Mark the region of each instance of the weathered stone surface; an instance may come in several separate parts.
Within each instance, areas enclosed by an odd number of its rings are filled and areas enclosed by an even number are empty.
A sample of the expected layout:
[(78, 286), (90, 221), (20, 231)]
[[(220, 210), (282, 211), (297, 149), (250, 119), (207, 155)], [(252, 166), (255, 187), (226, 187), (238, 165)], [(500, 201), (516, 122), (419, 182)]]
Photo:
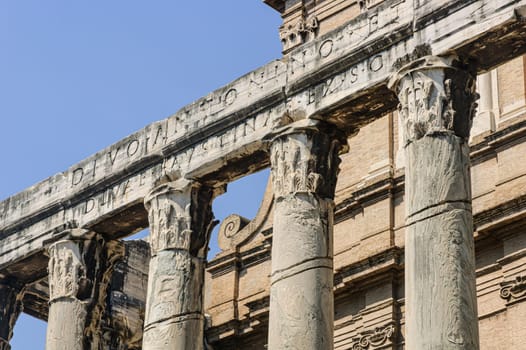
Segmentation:
[(471, 72), (457, 67), (461, 64), (455, 60), (428, 56), (407, 64), (393, 79), (392, 84), (399, 97), (406, 161), (406, 237), (405, 242), (406, 272), (405, 276), (406, 296), (406, 349), (479, 349), (479, 343), (475, 280), (475, 267), (469, 162), (469, 133), (476, 106), (475, 79)]
[[(303, 14), (292, 34), (307, 42), (280, 59), (256, 70), (184, 108), (170, 118), (151, 125), (48, 180), (0, 203), (0, 273), (28, 284), (45, 277), (43, 251), (50, 244), (50, 348), (74, 348), (99, 347), (120, 349), (145, 347), (153, 349), (171, 347), (198, 349), (203, 348), (203, 268), (211, 220), (210, 201), (220, 185), (271, 164), (275, 191), (274, 232), (264, 232), (263, 246), (228, 257), (215, 267), (216, 278), (234, 264), (235, 278), (222, 278), (223, 285), (233, 280), (233, 293), (218, 309), (232, 308), (232, 316), (221, 315), (219, 335), (264, 328), (270, 302), (270, 348), (331, 349), (333, 333), (332, 229), (333, 201), (339, 137), (331, 138), (335, 127), (348, 136), (395, 107), (397, 100), (387, 88), (387, 80), (397, 68), (411, 61), (397, 81), (403, 139), (401, 143), (406, 152), (407, 226), (393, 227), (401, 211), (400, 177), (393, 179), (393, 148), (388, 149), (389, 161), (381, 160), (367, 168), (368, 179), (354, 185), (363, 186), (341, 210), (343, 217), (363, 204), (369, 211), (357, 226), (366, 230), (353, 233), (345, 253), (355, 264), (338, 271), (338, 293), (352, 291), (353, 283), (374, 277), (366, 283), (383, 283), (380, 289), (359, 296), (338, 324), (340, 334), (348, 324), (362, 322), (359, 332), (338, 343), (342, 346), (398, 346), (405, 335), (409, 348), (477, 348), (477, 338), (468, 140), (473, 108), (473, 78), (455, 65), (421, 56), (458, 54), (478, 73), (526, 51), (525, 0), (421, 0), (361, 1), (362, 14), (323, 36), (318, 30), (320, 22)], [(489, 208), (486, 201), (478, 221), (480, 232), (486, 232), (488, 217), (519, 221), (502, 213), (507, 211), (521, 217), (524, 200), (521, 167), (514, 164), (509, 144), (524, 137), (518, 123), (515, 131), (496, 131), (474, 152), (489, 157), (486, 149), (498, 150), (498, 193), (516, 191), (517, 198), (500, 194), (497, 200), (504, 207)], [(147, 215), (152, 229), (152, 255), (146, 312), (145, 336), (142, 340), (142, 293), (129, 305), (114, 294), (145, 282), (144, 273), (136, 270), (115, 274), (113, 269), (130, 264), (125, 247), (114, 241), (148, 225)], [(395, 314), (404, 313), (403, 297), (395, 296), (396, 282), (390, 283), (391, 301), (382, 296), (387, 280), (397, 278), (401, 254), (392, 244), (404, 244), (398, 233), (406, 230), (407, 235), (407, 329), (389, 326)], [(267, 276), (269, 240), (274, 239), (270, 299), (248, 279), (236, 280), (248, 271)], [(246, 221), (234, 216), (239, 222), (240, 236), (226, 240), (225, 247), (237, 249), (251, 237), (241, 227)], [(90, 235), (79, 238), (69, 231), (78, 227), (102, 234), (106, 240), (94, 243)], [(395, 119), (391, 114), (386, 134), (392, 148)], [(510, 262), (505, 280), (524, 273)], [(287, 2), (291, 12), (302, 12), (303, 2)], [(375, 247), (358, 252), (354, 248), (365, 242)], [(352, 310), (360, 309), (360, 319), (348, 318)], [(243, 288), (247, 298), (234, 307)], [(140, 254), (138, 270), (145, 266), (145, 254)], [(489, 180), (480, 196), (491, 192)], [(135, 279), (119, 285), (119, 277)], [(377, 270), (368, 275), (362, 273), (366, 267)], [(505, 99), (514, 100), (520, 88)], [(108, 309), (109, 303), (123, 308)]]
[[(386, 115), (360, 129), (359, 133), (348, 138), (350, 152), (342, 155), (336, 197), (334, 238), (335, 302), (334, 344), (336, 350), (362, 349), (403, 349), (405, 340), (404, 247), (405, 238), (404, 169), (395, 164), (396, 155), (405, 152), (399, 146), (399, 128), (398, 115)], [(526, 275), (525, 237), (524, 228), (526, 217), (526, 164), (523, 160), (524, 156), (526, 128), (524, 112), (518, 113), (524, 105), (517, 102), (517, 108), (502, 115), (496, 114), (496, 132), (487, 132), (470, 140), (477, 269), (477, 302), (480, 330), (480, 348), (489, 350), (521, 348), (526, 332), (522, 326), (526, 305), (518, 277)], [(249, 238), (234, 247), (228, 244), (225, 251), (208, 263), (206, 312), (211, 316), (210, 328), (205, 333), (214, 349), (231, 350), (250, 348), (263, 350), (267, 340), (268, 312), (271, 262), (269, 253), (273, 215), (269, 215), (264, 224)], [(505, 106), (524, 95), (524, 57), (520, 57), (491, 72), (498, 80), (498, 90), (493, 91), (496, 106)], [(505, 292), (511, 287), (517, 297), (501, 298), (501, 289)], [(389, 324), (393, 325), (393, 333), (389, 332)], [(243, 232), (250, 224), (238, 231)]]
[(64, 239), (53, 243), (48, 249), (50, 257), (49, 262), (49, 311), (46, 344), (46, 350), (53, 350), (90, 349), (92, 341), (98, 343), (98, 339), (85, 336), (92, 316), (91, 312), (97, 302), (97, 290), (96, 285), (101, 272), (100, 259), (102, 244), (98, 240), (95, 234), (84, 230), (71, 230)]
[[(454, 50), (473, 58), (478, 70), (486, 69), (524, 51), (524, 1), (507, 0), (498, 2), (487, 0), (469, 1), (450, 1), (442, 9), (442, 1), (418, 2), (416, 23), (412, 1), (388, 1), (374, 8), (374, 16), (358, 16), (347, 24), (293, 51), (282, 60), (273, 62), (243, 77), (184, 108), (170, 118), (153, 124), (87, 159), (27, 190), (0, 203), (0, 235), (4, 248), (0, 253), (0, 267), (43, 249), (43, 243), (62, 231), (65, 222), (71, 227), (104, 227), (104, 234), (116, 236), (133, 232), (137, 226), (146, 225), (146, 217), (139, 205), (157, 179), (164, 175), (202, 178), (211, 182), (225, 182), (246, 172), (239, 169), (255, 170), (268, 165), (262, 138), (272, 133), (275, 123), (285, 112), (306, 116), (317, 116), (333, 123), (345, 130), (353, 130), (393, 108), (397, 102), (385, 86), (396, 61), (413, 53), (415, 49), (425, 47), (426, 53), (441, 54)], [(106, 218), (121, 213), (122, 219), (106, 225)], [(32, 245), (21, 242), (20, 236), (32, 236)], [(435, 17), (427, 15), (436, 7), (441, 9)]]
[(202, 349), (204, 344), (203, 286), (204, 282), (204, 266), (213, 217), (211, 210), (211, 201), (215, 194), (213, 190), (196, 182), (182, 179), (159, 185), (144, 199), (149, 212), (152, 257), (150, 262), (143, 343), (143, 349)]
[(118, 260), (114, 262), (104, 306), (105, 310), (102, 336), (107, 348), (113, 350), (133, 350), (142, 348), (142, 340), (144, 321), (144, 315), (148, 277), (148, 269), (150, 257), (150, 249), (147, 242), (140, 240), (119, 242), (124, 250)]
[(333, 291), (333, 200), (339, 161), (338, 155), (345, 141), (327, 125), (321, 122), (307, 120), (302, 122), (297, 122), (286, 128), (271, 143), (271, 174), (274, 191), (274, 215), (268, 349), (333, 349), (333, 324), (334, 314)]

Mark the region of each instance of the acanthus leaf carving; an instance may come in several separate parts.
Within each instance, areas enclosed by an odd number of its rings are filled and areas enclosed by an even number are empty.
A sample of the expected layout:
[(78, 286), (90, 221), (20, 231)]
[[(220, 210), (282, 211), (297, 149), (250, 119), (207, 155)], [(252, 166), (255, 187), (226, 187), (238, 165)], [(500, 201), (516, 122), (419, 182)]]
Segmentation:
[(145, 206), (148, 211), (150, 230), (150, 239), (152, 255), (161, 250), (174, 249), (180, 249), (190, 251), (195, 256), (204, 254), (209, 239), (209, 235), (213, 226), (213, 215), (211, 209), (211, 202), (214, 196), (218, 194), (217, 190), (204, 186), (197, 182), (184, 179), (180, 179), (175, 181), (162, 184), (152, 190), (145, 200)]
[(92, 232), (81, 229), (72, 229), (67, 231), (63, 239), (54, 243), (48, 247), (49, 262), (48, 267), (48, 271), (50, 295), (50, 302), (62, 298), (73, 298), (82, 301), (88, 301), (93, 298), (94, 288), (100, 267), (100, 253), (104, 241), (98, 236)]
[(279, 198), (290, 194), (303, 193), (317, 194), (326, 198), (333, 198), (340, 159), (338, 154), (346, 141), (327, 130), (309, 129), (299, 129), (287, 132), (277, 137), (272, 141), (271, 150), (271, 175), (275, 198)]
[(395, 89), (398, 95), (399, 101), (398, 111), (402, 120), (404, 132), (404, 145), (416, 141), (422, 137), (437, 134), (451, 133), (463, 138), (467, 141), (472, 123), (476, 110), (478, 94), (476, 93), (475, 79), (471, 72), (453, 66), (452, 59), (445, 59), (432, 56), (426, 56), (410, 63), (402, 68), (393, 78), (390, 83), (391, 89)]
[(501, 288), (500, 291), (500, 297), (510, 302), (514, 299), (517, 300), (522, 299), (526, 297), (526, 276), (519, 275), (515, 277), (515, 279), (511, 281), (505, 281), (500, 283)]
[(154, 189), (145, 200), (145, 205), (148, 211), (149, 224), (151, 233), (150, 238), (152, 253), (162, 250), (169, 249), (182, 249), (189, 250), (191, 237), (191, 217), (190, 213), (191, 201), (191, 184), (187, 182), (180, 186), (176, 187), (170, 183), (164, 184)]

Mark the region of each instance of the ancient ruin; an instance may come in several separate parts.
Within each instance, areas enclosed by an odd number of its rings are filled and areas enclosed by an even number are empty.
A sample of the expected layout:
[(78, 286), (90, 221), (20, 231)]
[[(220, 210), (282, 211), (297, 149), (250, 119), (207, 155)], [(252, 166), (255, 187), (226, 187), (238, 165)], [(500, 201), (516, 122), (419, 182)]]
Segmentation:
[[(522, 231), (526, 218), (526, 58), (526, 0), (353, 0), (299, 1), (265, 0), (284, 17), (280, 33), (284, 56), (246, 75), (179, 110), (175, 115), (150, 125), (52, 177), (0, 202), (0, 349), (7, 349), (18, 314), (25, 312), (48, 321), (46, 349), (315, 349), (511, 349), (523, 345), (526, 287), (526, 236)], [(212, 202), (230, 181), (268, 167), (272, 174), (258, 214), (251, 222), (234, 214), (221, 223), (219, 242), (222, 252), (209, 262), (205, 259), (213, 223)], [(148, 241), (123, 241), (124, 237), (149, 226)]]

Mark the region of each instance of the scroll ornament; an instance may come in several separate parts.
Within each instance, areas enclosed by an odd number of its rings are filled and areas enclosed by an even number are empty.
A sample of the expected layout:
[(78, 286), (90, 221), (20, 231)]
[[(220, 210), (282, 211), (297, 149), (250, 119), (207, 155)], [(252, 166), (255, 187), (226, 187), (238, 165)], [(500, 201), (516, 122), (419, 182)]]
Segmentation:
[(509, 281), (505, 281), (501, 283), (500, 296), (509, 302), (513, 299), (523, 299), (526, 295), (526, 276), (516, 276), (515, 280)]
[(392, 341), (395, 333), (395, 328), (393, 324), (390, 324), (379, 327), (377, 327), (373, 330), (363, 331), (359, 336), (355, 338), (350, 349), (353, 350), (364, 350), (375, 349), (389, 341)]

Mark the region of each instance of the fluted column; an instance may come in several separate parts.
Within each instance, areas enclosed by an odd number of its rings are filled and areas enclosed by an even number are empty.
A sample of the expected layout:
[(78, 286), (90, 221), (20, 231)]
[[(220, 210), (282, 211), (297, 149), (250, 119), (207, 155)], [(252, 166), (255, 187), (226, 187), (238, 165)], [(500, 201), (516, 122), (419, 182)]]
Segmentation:
[(191, 350), (203, 349), (204, 339), (203, 289), (204, 277), (204, 266), (213, 217), (211, 206), (211, 201), (215, 194), (213, 190), (196, 182), (181, 179), (176, 181), (163, 184), (155, 188), (145, 199), (145, 204), (149, 214), (151, 251), (152, 255), (150, 263), (143, 342), (143, 350)]
[(405, 254), (406, 348), (412, 350), (443, 349), (479, 349), (475, 278), (475, 268), (470, 179), (470, 164), (468, 140), (472, 121), (476, 106), (475, 76), (452, 58), (429, 57), (419, 59), (403, 67), (391, 81), (390, 86), (398, 94), (406, 157), (405, 182), (406, 229)]
[(23, 286), (14, 281), (6, 279), (1, 279), (0, 284), (0, 350), (11, 350), (10, 341), (13, 335), (13, 329), (17, 319), (22, 309), (22, 300), (23, 294), (22, 292)]
[(99, 278), (101, 249), (102, 243), (94, 233), (79, 229), (72, 229), (62, 239), (50, 245), (48, 249), (49, 257), (48, 275), (49, 279), (49, 311), (46, 344), (46, 350), (85, 350), (92, 349), (94, 339), (87, 335), (87, 329), (91, 322), (93, 308), (98, 298), (95, 286)]
[(269, 350), (297, 349), (308, 350), (320, 350), (333, 349), (334, 300), (333, 292), (333, 200), (339, 162), (338, 154), (345, 138), (335, 136), (334, 129), (322, 122), (314, 120), (304, 120), (285, 127), (272, 141), (270, 160), (274, 194), (274, 212), (271, 275), (269, 334), (268, 345)]

